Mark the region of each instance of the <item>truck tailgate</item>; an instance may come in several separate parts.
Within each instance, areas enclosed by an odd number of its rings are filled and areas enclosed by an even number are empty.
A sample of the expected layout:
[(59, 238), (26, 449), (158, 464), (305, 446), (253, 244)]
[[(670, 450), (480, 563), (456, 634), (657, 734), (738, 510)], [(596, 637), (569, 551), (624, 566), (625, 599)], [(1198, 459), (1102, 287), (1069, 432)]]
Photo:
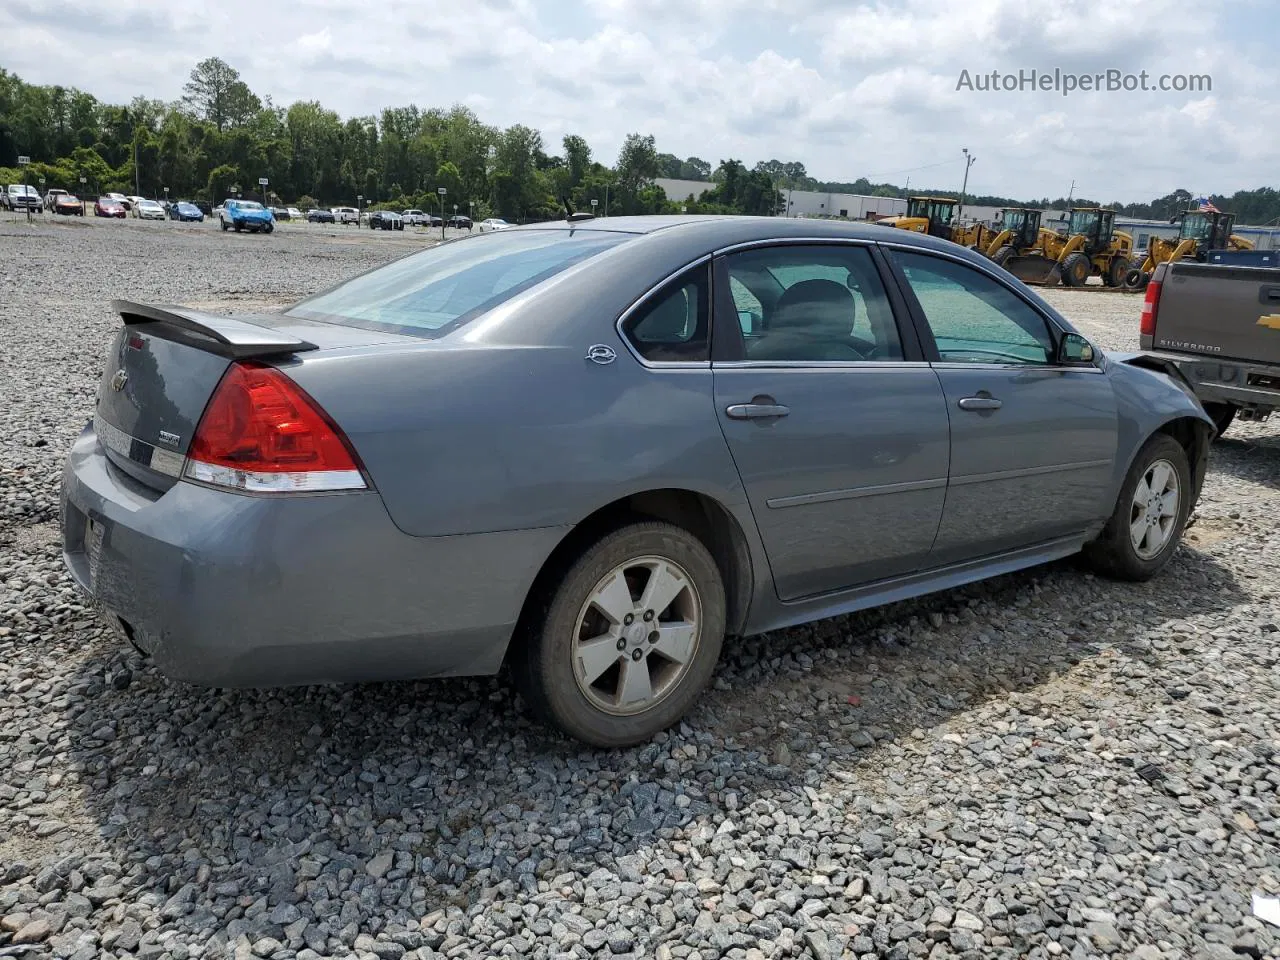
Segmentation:
[(1280, 364), (1280, 269), (1227, 266), (1189, 262), (1168, 263), (1164, 276), (1152, 345), (1154, 349), (1246, 360), (1266, 364)]

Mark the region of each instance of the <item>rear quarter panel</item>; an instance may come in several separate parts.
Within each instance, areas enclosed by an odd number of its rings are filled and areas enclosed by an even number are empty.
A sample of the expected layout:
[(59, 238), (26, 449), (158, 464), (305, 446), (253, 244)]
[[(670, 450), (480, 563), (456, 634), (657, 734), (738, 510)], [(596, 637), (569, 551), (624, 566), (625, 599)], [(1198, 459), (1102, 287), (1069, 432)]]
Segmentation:
[[(417, 344), (301, 357), (289, 371), (346, 430), (399, 528), (415, 536), (434, 536), (573, 524), (611, 502), (636, 492), (666, 488), (690, 489), (745, 511), (745, 495), (714, 415), (710, 365), (660, 370), (645, 368), (628, 351), (614, 327), (617, 316), (649, 288), (704, 252), (695, 246), (647, 255), (641, 237), (583, 264), (441, 339)], [(592, 344), (607, 344), (618, 358), (605, 366), (586, 359)]]

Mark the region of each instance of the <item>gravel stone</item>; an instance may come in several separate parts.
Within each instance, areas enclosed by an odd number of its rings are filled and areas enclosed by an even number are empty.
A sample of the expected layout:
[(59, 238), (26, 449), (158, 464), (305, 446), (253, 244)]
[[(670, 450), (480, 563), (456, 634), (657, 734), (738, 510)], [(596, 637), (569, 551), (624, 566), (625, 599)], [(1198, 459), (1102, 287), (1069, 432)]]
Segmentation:
[[(1213, 449), (1195, 522), (1168, 570), (1147, 585), (1112, 583), (1064, 562), (872, 611), (727, 643), (713, 686), (685, 721), (638, 748), (588, 751), (535, 725), (499, 679), (285, 690), (207, 690), (169, 681), (113, 632), (74, 585), (60, 561), (58, 495), (64, 453), (92, 413), (102, 362), (120, 322), (105, 303), (113, 295), (229, 312), (266, 312), (432, 242), (426, 232), (385, 233), (286, 222), (271, 236), (222, 235), (213, 224), (37, 222), (0, 213), (5, 336), (0, 340), (0, 923), (0, 955), (151, 960), (525, 956), (533, 958), (650, 957), (677, 960), (867, 957), (1280, 959), (1280, 931), (1251, 916), (1250, 893), (1280, 896), (1280, 479), (1280, 426), (1238, 422)], [(1041, 293), (1104, 348), (1136, 349), (1139, 299), (1090, 288)]]

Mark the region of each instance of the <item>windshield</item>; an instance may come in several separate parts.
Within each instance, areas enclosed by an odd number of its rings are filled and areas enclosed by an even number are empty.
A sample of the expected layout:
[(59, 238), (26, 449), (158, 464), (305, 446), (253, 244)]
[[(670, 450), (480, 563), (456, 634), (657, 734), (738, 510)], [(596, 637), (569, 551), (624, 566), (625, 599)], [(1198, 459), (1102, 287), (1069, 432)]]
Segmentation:
[(409, 256), (355, 278), (292, 307), (285, 315), (426, 337), (437, 336), (484, 313), (521, 292), (586, 259), (628, 240), (628, 234), (587, 231), (543, 230), (489, 234), (441, 245)]
[(10, 185), (7, 190), (11, 195), (32, 196), (39, 196), (33, 187), (21, 185)]
[(156, 208), (160, 206), (159, 202), (152, 200), (144, 200), (139, 202), (139, 206), (146, 208)]
[(1212, 229), (1211, 218), (1203, 213), (1187, 213), (1184, 217), (1180, 232), (1180, 239), (1208, 240), (1210, 236)]
[(236, 201), (236, 205), (237, 209), (251, 211), (260, 210), (264, 209), (260, 203), (253, 201)]
[(1098, 217), (1098, 212), (1089, 210), (1077, 210), (1070, 213), (1069, 234), (1091, 234)]

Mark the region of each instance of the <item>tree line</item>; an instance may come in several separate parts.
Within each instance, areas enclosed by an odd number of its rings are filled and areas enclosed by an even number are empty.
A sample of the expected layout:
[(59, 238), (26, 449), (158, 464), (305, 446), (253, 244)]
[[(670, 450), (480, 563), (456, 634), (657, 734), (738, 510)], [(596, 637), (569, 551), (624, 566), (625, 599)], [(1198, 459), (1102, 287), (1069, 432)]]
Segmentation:
[[(0, 67), (0, 183), (29, 182), (79, 192), (81, 176), (88, 194), (115, 191), (160, 197), (167, 186), (171, 197), (218, 202), (238, 186), (243, 195), (261, 197), (259, 178), (268, 179), (267, 199), (306, 206), (362, 203), (374, 207), (418, 207), (521, 220), (561, 217), (566, 199), (575, 209), (615, 214), (690, 213), (774, 214), (781, 211), (786, 188), (900, 197), (906, 192), (894, 183), (820, 181), (810, 176), (802, 163), (772, 159), (751, 166), (732, 158), (716, 162), (658, 152), (654, 135), (629, 134), (612, 166), (598, 161), (582, 136), (567, 134), (555, 150), (535, 129), (519, 124), (504, 129), (484, 123), (467, 107), (421, 109), (416, 106), (386, 108), (377, 116), (343, 118), (317, 101), (300, 101), (283, 108), (254, 93), (230, 64), (211, 57), (194, 66), (180, 100), (171, 104), (139, 96), (126, 105), (103, 103), (88, 93), (69, 87), (32, 85)], [(1244, 224), (1280, 221), (1280, 192), (1269, 187), (1209, 198)], [(1128, 216), (1166, 220), (1196, 198), (1180, 189), (1148, 203), (1109, 204)], [(1056, 207), (1093, 204), (1088, 198), (1026, 199), (971, 194), (965, 199), (974, 205)], [(668, 197), (654, 181), (658, 178), (709, 181), (714, 187), (698, 196)], [(958, 197), (958, 191), (918, 187), (915, 193)], [(33, 161), (25, 172), (15, 168), (22, 154)]]

